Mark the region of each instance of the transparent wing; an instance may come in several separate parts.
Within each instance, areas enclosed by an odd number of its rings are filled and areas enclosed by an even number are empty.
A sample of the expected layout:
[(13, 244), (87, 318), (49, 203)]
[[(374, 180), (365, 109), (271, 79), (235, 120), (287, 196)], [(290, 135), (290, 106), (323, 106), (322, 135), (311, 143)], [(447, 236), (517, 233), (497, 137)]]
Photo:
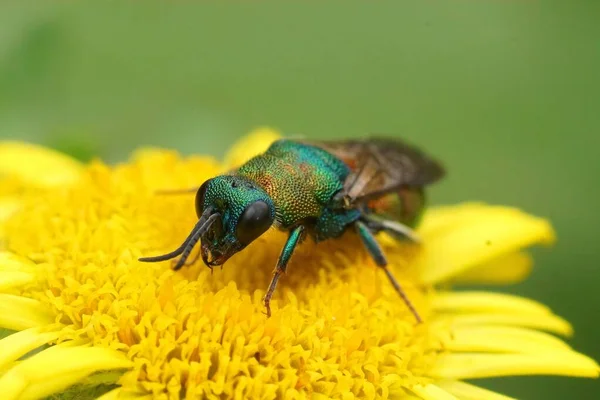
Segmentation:
[(333, 154), (347, 164), (352, 171), (345, 183), (345, 193), (348, 200), (352, 203), (362, 202), (397, 190), (404, 186), (422, 187), (436, 182), (445, 175), (445, 171), (441, 164), (417, 148), (399, 140), (384, 138), (370, 138), (361, 140), (329, 141), (302, 141), (304, 143), (319, 147)]

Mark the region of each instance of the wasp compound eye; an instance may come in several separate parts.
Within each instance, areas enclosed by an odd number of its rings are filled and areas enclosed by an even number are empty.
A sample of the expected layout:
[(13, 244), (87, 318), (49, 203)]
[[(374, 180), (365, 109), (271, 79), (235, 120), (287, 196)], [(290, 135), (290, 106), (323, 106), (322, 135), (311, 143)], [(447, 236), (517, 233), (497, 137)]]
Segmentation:
[(201, 217), (205, 210), (204, 206), (207, 188), (210, 181), (209, 179), (208, 181), (204, 182), (198, 190), (196, 194), (195, 203), (196, 213), (199, 219)]
[(273, 224), (273, 218), (270, 206), (265, 201), (257, 201), (247, 206), (239, 219), (236, 228), (236, 237), (242, 245), (246, 245), (250, 243), (267, 230)]

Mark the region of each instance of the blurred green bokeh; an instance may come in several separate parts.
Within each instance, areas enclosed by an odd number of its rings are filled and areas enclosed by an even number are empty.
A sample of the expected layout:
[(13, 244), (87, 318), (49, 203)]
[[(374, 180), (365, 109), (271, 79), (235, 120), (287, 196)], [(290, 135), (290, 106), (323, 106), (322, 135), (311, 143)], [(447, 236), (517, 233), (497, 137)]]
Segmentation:
[[(600, 289), (598, 230), (600, 195), (600, 1), (465, 1), (446, 2), (391, 1), (373, 2), (281, 3), (221, 4), (107, 3), (64, 4), (54, 3), (3, 3), (0, 7), (0, 137), (33, 141), (64, 150), (85, 159), (98, 155), (112, 162), (122, 160), (137, 146), (157, 145), (220, 156), (235, 139), (258, 125), (270, 125), (287, 133), (318, 137), (352, 137), (374, 132), (398, 135), (418, 144), (445, 161), (449, 177), (431, 191), (435, 204), (476, 200), (517, 206), (553, 220), (560, 240), (553, 249), (538, 249), (536, 269), (528, 281), (505, 290), (540, 300), (571, 321), (577, 331), (571, 345), (599, 360), (600, 356)], [(566, 378), (526, 377), (488, 380), (486, 386), (523, 399), (599, 399), (599, 381)]]

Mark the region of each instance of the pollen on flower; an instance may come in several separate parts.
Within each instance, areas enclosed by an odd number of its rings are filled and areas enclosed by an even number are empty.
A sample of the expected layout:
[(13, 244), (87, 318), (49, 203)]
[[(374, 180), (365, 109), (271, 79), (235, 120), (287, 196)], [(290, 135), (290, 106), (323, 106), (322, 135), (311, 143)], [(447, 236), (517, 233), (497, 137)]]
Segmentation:
[[(502, 283), (524, 277), (532, 261), (523, 248), (554, 241), (554, 233), (547, 221), (507, 207), (472, 204), (435, 209), (425, 215), (420, 233), (424, 245), (410, 245), (380, 236), (392, 270), (425, 322), (420, 325), (352, 234), (317, 245), (308, 240), (297, 249), (274, 295), (271, 318), (265, 317), (262, 299), (287, 235), (272, 229), (222, 266), (211, 271), (200, 261), (174, 272), (170, 262), (140, 263), (138, 257), (162, 254), (178, 247), (196, 221), (193, 193), (165, 194), (158, 191), (193, 188), (264, 148), (277, 134), (259, 129), (248, 149), (238, 146), (225, 163), (209, 157), (183, 157), (172, 151), (145, 148), (135, 153), (130, 161), (113, 167), (94, 161), (59, 189), (20, 193), (17, 204), (0, 224), (0, 326), (20, 331), (0, 341), (14, 352), (0, 355), (0, 392), (39, 398), (81, 381), (92, 372), (108, 369), (124, 370), (109, 398), (116, 398), (121, 393), (150, 394), (159, 400), (219, 396), (230, 398), (397, 398), (406, 393), (424, 399), (453, 398), (494, 398), (492, 393), (461, 381), (476, 377), (545, 372), (554, 374), (597, 377), (599, 369), (595, 361), (572, 350), (554, 335), (570, 335), (571, 325), (543, 305), (520, 297), (483, 292), (453, 292), (434, 288), (437, 283), (451, 281)], [(20, 355), (46, 342), (53, 346), (21, 364), (11, 365)], [(39, 373), (50, 360), (64, 364), (59, 378)]]

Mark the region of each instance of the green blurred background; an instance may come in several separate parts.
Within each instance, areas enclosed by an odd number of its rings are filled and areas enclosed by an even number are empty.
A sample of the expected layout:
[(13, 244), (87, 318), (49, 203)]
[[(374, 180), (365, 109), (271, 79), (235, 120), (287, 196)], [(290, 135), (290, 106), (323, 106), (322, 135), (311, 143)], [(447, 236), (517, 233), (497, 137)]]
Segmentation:
[[(136, 146), (157, 145), (220, 156), (234, 140), (256, 126), (269, 125), (288, 133), (319, 137), (350, 137), (372, 132), (395, 134), (419, 144), (446, 162), (449, 177), (431, 191), (435, 204), (477, 200), (518, 206), (553, 220), (560, 240), (555, 248), (536, 251), (538, 263), (529, 281), (505, 289), (541, 300), (573, 323), (577, 332), (571, 343), (580, 350), (600, 360), (600, 310), (598, 229), (600, 122), (600, 1), (465, 1), (415, 1), (276, 3), (221, 4), (89, 2), (85, 4), (4, 2), (0, 7), (0, 137), (33, 141), (64, 150), (85, 159), (97, 154), (112, 162), (124, 159)], [(599, 381), (562, 378), (526, 377), (485, 380), (486, 386), (523, 399), (599, 399)]]

